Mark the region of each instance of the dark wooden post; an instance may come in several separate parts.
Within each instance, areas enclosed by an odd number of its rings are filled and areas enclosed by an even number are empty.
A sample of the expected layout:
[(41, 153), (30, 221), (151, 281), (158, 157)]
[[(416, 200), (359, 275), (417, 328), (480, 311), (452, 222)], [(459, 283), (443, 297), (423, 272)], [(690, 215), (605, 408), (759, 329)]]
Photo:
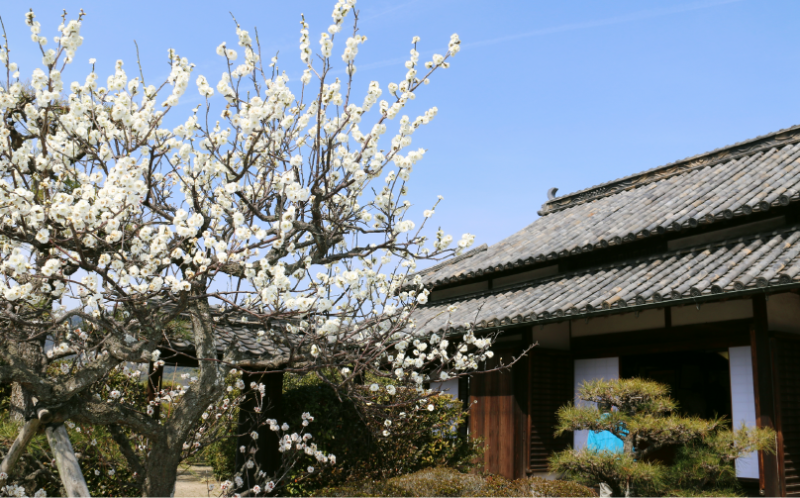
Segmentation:
[[(151, 404), (155, 399), (161, 389), (163, 373), (163, 366), (155, 368), (153, 362), (149, 363), (148, 371), (147, 394), (148, 404)], [(150, 405), (154, 407), (153, 418), (158, 420), (160, 417), (160, 403), (156, 403), (155, 405)]]
[(461, 436), (465, 438), (468, 434), (469, 420), (469, 376), (458, 377), (458, 397), (462, 404), (463, 409), (468, 413), (464, 421), (459, 427), (458, 431)]
[[(772, 372), (766, 300), (765, 296), (759, 295), (752, 298), (754, 319), (751, 329), (751, 346), (755, 395), (757, 426), (762, 427), (769, 427), (775, 430), (775, 398)], [(766, 496), (779, 496), (782, 486), (777, 457), (773, 455), (759, 451), (760, 486)]]
[[(277, 372), (266, 374), (244, 374), (242, 378), (245, 384), (245, 401), (240, 405), (238, 429), (239, 437), (237, 442), (236, 465), (237, 473), (248, 459), (252, 456), (255, 462), (259, 464), (261, 470), (272, 476), (280, 468), (282, 455), (278, 450), (278, 435), (270, 430), (268, 426), (256, 427), (258, 419), (262, 421), (268, 418), (276, 419), (279, 424), (289, 423), (292, 432), (299, 431), (300, 420), (294, 421), (286, 421), (283, 412), (282, 392), (283, 388), (283, 372)], [(259, 416), (254, 410), (258, 405), (258, 397), (255, 390), (250, 388), (251, 382), (265, 384), (265, 399), (263, 416)], [(252, 446), (253, 440), (250, 434), (255, 429), (258, 433), (257, 450), (254, 455), (243, 453), (238, 449), (242, 446), (248, 447)], [(255, 483), (253, 473), (246, 471), (243, 477), (246, 487), (252, 487)]]
[(528, 439), (528, 368), (529, 357), (524, 357), (514, 364), (511, 370), (514, 397), (513, 408), (514, 438), (513, 442), (514, 446), (514, 478), (519, 479), (525, 476), (529, 466), (529, 458), (528, 445), (526, 442)]

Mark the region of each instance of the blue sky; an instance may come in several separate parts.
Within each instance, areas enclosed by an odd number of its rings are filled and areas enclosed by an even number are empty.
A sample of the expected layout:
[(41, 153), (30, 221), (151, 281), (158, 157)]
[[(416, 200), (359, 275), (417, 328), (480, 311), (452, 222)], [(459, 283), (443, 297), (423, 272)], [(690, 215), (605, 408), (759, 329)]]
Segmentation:
[[(437, 118), (414, 136), (414, 145), (428, 149), (424, 160), (415, 166), (410, 185), (418, 219), (440, 193), (445, 199), (432, 220), (457, 238), (465, 231), (477, 234), (477, 243), (495, 243), (533, 221), (551, 186), (563, 194), (792, 125), (800, 122), (799, 2), (739, 0), (608, 1), (594, 2), (431, 0), (403, 1), (359, 0), (361, 34), (369, 37), (358, 53), (357, 94), (360, 101), (371, 79), (385, 85), (402, 77), (412, 35), (421, 36), (422, 59), (445, 50), (450, 34), (457, 31), (464, 44), (450, 69), (436, 76), (407, 111), (412, 118), (434, 104), (440, 109)], [(136, 2), (62, 1), (5, 3), (1, 12), (12, 48), (11, 58), (20, 64), (23, 76), (42, 64), (22, 19), (30, 6), (34, 7), (44, 35), (52, 38), (62, 7), (75, 16), (81, 6), (87, 13), (82, 32), (85, 42), (63, 79), (84, 81), (89, 58), (97, 58), (101, 83), (112, 72), (115, 60), (124, 59), (129, 76), (137, 75), (133, 39), (138, 41), (148, 84), (165, 78), (168, 73), (166, 54), (170, 46), (191, 60), (215, 85), (223, 66), (213, 51), (221, 41), (236, 42), (230, 10), (246, 30), (257, 26), (265, 55), (279, 51), (283, 67), (297, 80), (301, 69), (298, 47), (300, 12), (309, 20), (313, 48), (318, 47), (319, 33), (329, 25), (332, 1), (140, 1)], [(185, 116), (196, 102), (187, 99), (180, 106)], [(338, 61), (342, 40), (333, 51)]]

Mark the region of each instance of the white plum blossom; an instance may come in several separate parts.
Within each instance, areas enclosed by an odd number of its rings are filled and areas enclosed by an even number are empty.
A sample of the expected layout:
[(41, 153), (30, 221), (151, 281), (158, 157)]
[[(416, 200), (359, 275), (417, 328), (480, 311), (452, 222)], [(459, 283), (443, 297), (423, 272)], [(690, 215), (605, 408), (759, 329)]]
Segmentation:
[[(207, 445), (214, 424), (231, 418), (240, 394), (258, 398), (254, 414), (263, 417), (270, 404), (264, 383), (248, 387), (237, 375), (249, 370), (283, 370), (289, 362), (275, 351), (290, 351), (297, 368), (312, 370), (353, 398), (361, 396), (355, 382), (366, 374), (399, 384), (384, 387), (389, 396), (404, 387), (422, 388), (434, 372), (443, 379), (466, 374), (491, 355), (491, 340), (451, 324), (446, 332), (422, 333), (411, 312), (430, 301), (417, 266), (463, 253), (476, 238), (465, 233), (455, 245), (452, 235), (426, 224), (442, 199), (432, 199), (420, 219), (413, 219), (408, 184), (425, 163), (425, 150), (412, 143), (421, 129), (433, 123), (439, 108), (429, 105), (412, 115), (428, 84), (462, 47), (456, 34), (428, 61), (421, 61), (418, 36), (394, 83), (355, 82), (356, 60), (368, 38), (345, 24), (355, 20), (356, 0), (336, 0), (329, 24), (317, 39), (302, 16), (299, 44), (303, 73), (295, 79), (273, 59), (262, 62), (256, 37), (238, 25), (227, 41), (214, 35), (217, 56), (207, 72), (173, 49), (165, 50), (170, 70), (161, 80), (120, 59), (103, 75), (93, 59), (72, 65), (83, 44), (84, 13), (71, 20), (66, 13), (54, 36), (45, 36), (32, 10), (24, 16), (40, 59), (19, 65), (6, 41), (0, 49), (0, 111), (8, 118), (0, 123), (0, 311), (0, 363), (8, 366), (29, 355), (58, 375), (57, 387), (44, 373), (37, 383), (29, 370), (11, 368), (6, 380), (20, 383), (47, 406), (68, 405), (93, 417), (98, 412), (136, 434), (135, 448), (147, 454), (145, 473), (180, 460)], [(192, 342), (199, 370), (180, 386), (152, 386), (147, 403), (132, 411), (133, 396), (106, 381), (115, 370), (135, 379), (126, 365), (149, 363), (154, 373), (189, 354), (174, 345)], [(279, 450), (313, 455), (317, 472), (336, 462), (335, 456), (321, 453), (305, 431), (314, 418), (303, 413), (300, 432), (289, 434), (289, 424), (269, 419), (264, 425), (279, 436)], [(219, 331), (232, 322), (249, 322), (258, 358), (239, 359), (235, 346), (223, 354)], [(247, 453), (265, 441), (252, 426), (242, 431), (251, 441), (238, 451)], [(272, 492), (280, 483), (261, 475), (253, 492)], [(145, 478), (148, 495), (169, 495), (167, 486)], [(53, 347), (25, 350), (45, 338)], [(199, 95), (184, 96), (193, 83)]]

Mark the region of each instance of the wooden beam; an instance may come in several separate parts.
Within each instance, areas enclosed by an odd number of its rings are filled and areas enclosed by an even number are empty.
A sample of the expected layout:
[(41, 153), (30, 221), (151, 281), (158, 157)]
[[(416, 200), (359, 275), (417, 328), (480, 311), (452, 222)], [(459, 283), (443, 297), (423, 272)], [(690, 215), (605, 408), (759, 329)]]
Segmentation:
[[(766, 298), (762, 294), (752, 297), (753, 313), (753, 320), (751, 328), (751, 346), (757, 423), (758, 427), (768, 427), (776, 430), (775, 419), (775, 398), (772, 372)], [(781, 491), (783, 477), (780, 473), (776, 455), (759, 451), (760, 486), (766, 496), (779, 496)]]
[(68, 497), (90, 497), (88, 488), (72, 446), (69, 439), (68, 433), (62, 424), (47, 426), (45, 432), (50, 446), (55, 456), (57, 468)]
[(725, 349), (736, 346), (750, 345), (750, 329), (752, 321), (748, 319), (694, 325), (676, 326), (665, 328), (577, 337), (571, 337), (571, 348), (575, 358), (593, 358), (682, 351), (689, 351), (701, 349)]
[(29, 443), (35, 435), (39, 428), (40, 424), (40, 419), (30, 419), (23, 426), (14, 442), (8, 451), (0, 466), (0, 472), (10, 475), (16, 463)]

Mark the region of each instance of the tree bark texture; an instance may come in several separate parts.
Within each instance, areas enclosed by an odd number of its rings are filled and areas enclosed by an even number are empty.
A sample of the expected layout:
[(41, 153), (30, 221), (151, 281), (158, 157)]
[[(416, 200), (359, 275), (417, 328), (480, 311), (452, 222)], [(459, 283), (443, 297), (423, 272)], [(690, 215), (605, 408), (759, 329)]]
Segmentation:
[[(10, 417), (12, 421), (23, 422), (32, 416), (34, 403), (32, 393), (21, 384), (16, 382), (12, 384), (12, 392), (10, 406)], [(26, 366), (30, 367), (36, 370), (40, 370), (42, 366), (43, 352), (43, 344), (36, 342), (32, 342), (20, 341), (14, 349), (16, 354), (22, 359)]]
[(143, 487), (143, 497), (164, 497), (173, 495), (181, 453), (169, 447), (165, 440), (153, 444), (146, 466), (146, 476)]
[(50, 446), (55, 456), (58, 471), (68, 497), (90, 497), (88, 488), (72, 446), (67, 432), (63, 424), (48, 426), (45, 431)]
[(26, 419), (26, 414), (32, 406), (32, 394), (20, 384), (16, 382), (12, 384), (12, 392), (10, 402), (10, 420), (17, 422), (22, 422)]

